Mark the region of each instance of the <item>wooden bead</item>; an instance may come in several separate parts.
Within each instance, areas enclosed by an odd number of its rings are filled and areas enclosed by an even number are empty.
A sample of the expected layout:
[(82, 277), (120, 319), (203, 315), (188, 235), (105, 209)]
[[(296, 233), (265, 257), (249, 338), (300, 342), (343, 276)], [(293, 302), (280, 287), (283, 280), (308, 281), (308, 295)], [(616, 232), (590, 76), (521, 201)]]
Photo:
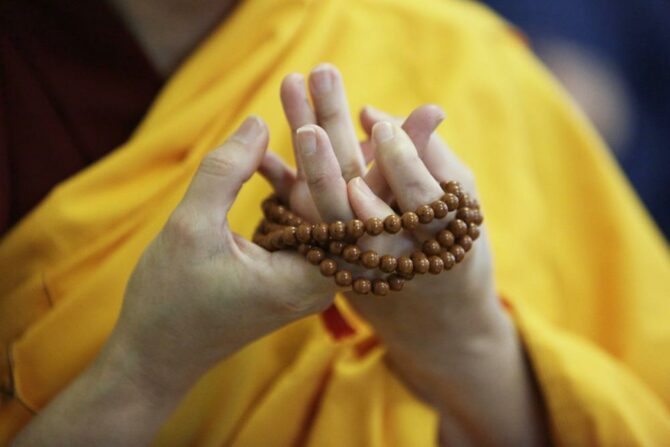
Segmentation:
[(346, 235), (346, 226), (344, 222), (340, 221), (334, 221), (329, 226), (329, 234), (331, 239), (337, 241), (341, 241), (345, 239)]
[(335, 275), (335, 280), (336, 284), (343, 287), (347, 287), (351, 285), (353, 281), (353, 279), (351, 271), (347, 270), (339, 270)]
[(384, 221), (384, 230), (390, 234), (394, 234), (398, 232), (402, 229), (402, 222), (400, 217), (396, 215), (389, 215)]
[(319, 265), (321, 262), (325, 257), (325, 251), (322, 249), (317, 247), (313, 247), (307, 251), (306, 257), (308, 261), (309, 262), (314, 265)]
[(299, 242), (304, 243), (309, 243), (311, 240), (311, 225), (303, 223), (303, 224), (299, 225), (296, 230), (296, 237)]
[(368, 280), (364, 278), (357, 278), (353, 283), (353, 289), (356, 293), (365, 295), (369, 293), (371, 289), (371, 282)]
[(298, 247), (298, 253), (302, 255), (306, 255), (308, 251), (312, 248), (310, 245), (306, 244), (300, 244)]
[(361, 220), (357, 219), (351, 219), (346, 224), (346, 237), (351, 240), (357, 240), (365, 234), (365, 225)]
[(464, 235), (455, 242), (459, 245), (467, 252), (472, 248), (473, 242), (472, 238), (468, 235)]
[(474, 213), (472, 212), (470, 208), (466, 207), (461, 207), (463, 208), (459, 208), (456, 214), (456, 218), (460, 219), (467, 223), (469, 223), (472, 221)]
[(295, 215), (291, 215), (289, 219), (288, 220), (288, 225), (295, 227), (296, 227), (303, 223), (303, 219)]
[(296, 228), (292, 226), (289, 226), (285, 227), (282, 233), (282, 241), (285, 246), (294, 246), (297, 244), (296, 233)]
[(440, 219), (445, 217), (448, 213), (448, 207), (446, 203), (441, 200), (437, 200), (433, 202), (430, 205), (434, 213), (434, 217)]
[(468, 234), (474, 241), (478, 238), (480, 234), (480, 230), (478, 226), (474, 223), (470, 223), (468, 227)]
[(388, 294), (390, 289), (389, 283), (387, 281), (380, 279), (376, 279), (378, 280), (374, 280), (372, 284), (372, 288), (373, 294), (380, 296), (384, 296)]
[(430, 205), (422, 205), (417, 208), (416, 213), (418, 217), (421, 224), (427, 224), (431, 222), (434, 218), (434, 212)]
[(472, 219), (474, 224), (475, 223), (476, 225), (480, 225), (482, 224), (484, 219), (483, 215), (479, 209), (474, 209)]
[(462, 191), (459, 183), (455, 181), (448, 181), (444, 186), (444, 191), (450, 193), (457, 195)]
[(420, 274), (424, 274), (428, 271), (429, 267), (429, 263), (428, 259), (424, 253), (420, 252), (414, 252), (411, 256), (412, 263), (414, 268), (413, 269), (414, 273)]
[(396, 270), (400, 273), (406, 275), (413, 273), (413, 263), (411, 259), (406, 256), (401, 256), (397, 258), (397, 265)]
[(453, 234), (457, 238), (466, 234), (468, 229), (467, 224), (463, 221), (459, 219), (455, 219), (449, 223), (448, 228)]
[(350, 263), (357, 262), (361, 254), (361, 251), (359, 247), (355, 245), (347, 245), (342, 252), (342, 256), (344, 260)]
[(372, 236), (376, 236), (382, 233), (384, 229), (383, 221), (377, 217), (373, 217), (365, 220), (365, 229), (367, 233)]
[(460, 207), (463, 208), (470, 208), (472, 204), (472, 199), (468, 193), (462, 192), (462, 194), (459, 198), (460, 202)]
[(394, 291), (398, 291), (402, 290), (403, 286), (404, 286), (405, 280), (397, 275), (393, 274), (395, 275), (390, 275), (387, 279), (390, 289)]
[(312, 230), (312, 236), (315, 241), (319, 243), (324, 243), (328, 241), (329, 237), (329, 229), (328, 224), (324, 223), (315, 224)]
[(455, 238), (452, 232), (448, 230), (445, 229), (440, 231), (437, 234), (437, 240), (439, 244), (443, 247), (447, 248), (451, 247), (454, 243), (455, 242)]
[(370, 251), (363, 252), (360, 257), (362, 265), (366, 268), (370, 269), (377, 268), (380, 262), (380, 257), (375, 251), (369, 250)]
[(381, 257), (380, 264), (380, 270), (381, 270), (386, 273), (391, 273), (395, 271), (397, 266), (397, 259), (393, 256), (389, 255), (385, 255)]
[(336, 274), (337, 270), (337, 262), (331, 259), (323, 259), (319, 265), (321, 273), (326, 277), (330, 277)]
[(432, 274), (437, 274), (441, 273), (444, 269), (444, 263), (441, 257), (439, 256), (433, 255), (435, 256), (431, 256), (428, 258), (429, 264), (429, 272)]
[(443, 251), (440, 256), (443, 262), (444, 270), (450, 270), (455, 265), (456, 261), (454, 256), (451, 252), (447, 251)]
[(441, 200), (446, 203), (449, 211), (453, 211), (457, 209), (458, 209), (459, 204), (459, 200), (457, 196), (451, 193), (447, 193), (442, 196)]
[(411, 231), (417, 228), (419, 223), (419, 219), (416, 213), (412, 212), (406, 212), (401, 216), (402, 226), (405, 230)]
[(329, 252), (335, 255), (341, 255), (345, 246), (345, 243), (341, 241), (331, 241), (329, 245)]
[(441, 246), (439, 242), (437, 240), (433, 239), (429, 239), (429, 240), (424, 241), (422, 248), (425, 255), (430, 256), (434, 255), (438, 255), (441, 251)]
[(456, 244), (449, 249), (449, 250), (451, 254), (453, 254), (456, 263), (460, 262), (464, 259), (465, 255), (465, 250), (459, 245)]
[(277, 249), (278, 250), (282, 248), (283, 248), (284, 244), (283, 243), (283, 231), (281, 230), (276, 230), (271, 233), (270, 234), (270, 244), (273, 249)]

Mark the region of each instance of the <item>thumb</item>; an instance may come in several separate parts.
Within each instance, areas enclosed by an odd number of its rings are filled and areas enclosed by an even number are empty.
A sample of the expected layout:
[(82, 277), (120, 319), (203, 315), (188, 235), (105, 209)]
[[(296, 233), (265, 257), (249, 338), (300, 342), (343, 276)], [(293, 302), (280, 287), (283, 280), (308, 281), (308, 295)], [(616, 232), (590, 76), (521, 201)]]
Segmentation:
[(243, 183), (247, 181), (257, 169), (261, 162), (267, 147), (269, 135), (267, 127), (260, 118), (251, 115), (241, 125), (222, 145), (209, 153), (202, 161), (192, 180), (182, 203), (197, 210), (218, 215), (217, 217), (224, 219), (235, 199)]

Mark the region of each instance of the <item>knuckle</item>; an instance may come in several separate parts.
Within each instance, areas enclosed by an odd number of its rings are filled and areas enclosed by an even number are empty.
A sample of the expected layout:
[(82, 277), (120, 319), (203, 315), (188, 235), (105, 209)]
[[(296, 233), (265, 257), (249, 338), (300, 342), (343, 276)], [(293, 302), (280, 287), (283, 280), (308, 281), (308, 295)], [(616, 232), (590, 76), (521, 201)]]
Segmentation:
[(231, 151), (221, 148), (213, 151), (203, 158), (199, 167), (199, 172), (209, 175), (222, 176), (228, 176), (236, 170), (237, 164), (233, 157), (230, 156)]
[(195, 219), (193, 214), (181, 209), (176, 209), (168, 220), (164, 228), (163, 233), (169, 243), (174, 244), (192, 246), (196, 243), (202, 233), (202, 225)]
[(333, 186), (334, 182), (334, 175), (324, 172), (322, 172), (308, 177), (306, 180), (310, 190), (311, 191), (321, 192), (329, 189)]

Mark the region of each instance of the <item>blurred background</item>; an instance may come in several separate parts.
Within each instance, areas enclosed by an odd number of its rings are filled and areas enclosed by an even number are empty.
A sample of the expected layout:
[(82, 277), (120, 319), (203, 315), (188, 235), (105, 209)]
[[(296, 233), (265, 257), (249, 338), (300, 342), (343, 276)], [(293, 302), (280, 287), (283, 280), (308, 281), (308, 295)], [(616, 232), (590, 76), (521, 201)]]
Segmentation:
[(528, 38), (529, 44), (578, 102), (603, 136), (665, 236), (670, 239), (670, 0), (480, 0), (511, 22)]

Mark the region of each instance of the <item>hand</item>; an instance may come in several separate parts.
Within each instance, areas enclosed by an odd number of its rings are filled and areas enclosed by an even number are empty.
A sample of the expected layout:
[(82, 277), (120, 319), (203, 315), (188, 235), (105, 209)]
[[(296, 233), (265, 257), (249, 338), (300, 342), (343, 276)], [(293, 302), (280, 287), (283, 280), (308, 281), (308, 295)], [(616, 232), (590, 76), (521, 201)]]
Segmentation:
[[(546, 441), (539, 400), (517, 336), (496, 295), (492, 269), (492, 258), (484, 226), (478, 239), (464, 261), (450, 271), (439, 275), (418, 275), (401, 291), (382, 298), (346, 293), (348, 299), (361, 316), (368, 320), (387, 347), (390, 364), (406, 383), (440, 412), (443, 441), (457, 445), (480, 444), (532, 445)], [(323, 65), (313, 71), (309, 80), (315, 110), (309, 104), (302, 79), (299, 75), (288, 75), (282, 86), (282, 99), (286, 116), (293, 131), (298, 169), (296, 175), (275, 156), (269, 155), (262, 163), (262, 171), (293, 210), (312, 221), (328, 221), (385, 217), (394, 212), (389, 204), (394, 197), (403, 213), (442, 197), (439, 181), (458, 180), (471, 197), (478, 198), (473, 175), (433, 132), (444, 116), (435, 106), (424, 106), (414, 111), (400, 127), (399, 120), (369, 108), (362, 110), (361, 123), (371, 139), (358, 144), (349, 114), (341, 77), (333, 66)], [(421, 227), (418, 231), (362, 238), (358, 243), (362, 248), (395, 255), (411, 253), (444, 226), (448, 217)], [(369, 171), (362, 166), (362, 160), (374, 157), (374, 164)]]
[(140, 358), (154, 381), (164, 380), (167, 387), (180, 373), (192, 380), (219, 360), (246, 344), (298, 318), (323, 309), (329, 305), (333, 287), (332, 282), (323, 278), (297, 254), (286, 252), (269, 253), (230, 231), (226, 216), (241, 186), (256, 170), (265, 152), (268, 140), (268, 128), (257, 118), (248, 118), (238, 130), (219, 148), (211, 152), (202, 162), (184, 198), (172, 214), (164, 228), (146, 250), (130, 279), (120, 317), (110, 342), (119, 344), (133, 355)]

